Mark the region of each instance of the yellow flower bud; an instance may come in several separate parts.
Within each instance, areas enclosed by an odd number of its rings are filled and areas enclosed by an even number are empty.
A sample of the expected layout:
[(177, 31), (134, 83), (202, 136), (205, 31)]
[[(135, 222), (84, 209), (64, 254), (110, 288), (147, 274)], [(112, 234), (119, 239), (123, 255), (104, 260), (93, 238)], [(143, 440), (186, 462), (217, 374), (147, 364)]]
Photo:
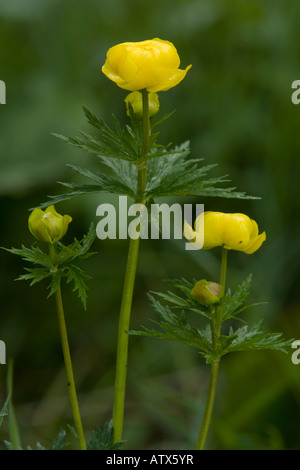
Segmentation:
[[(130, 116), (129, 105), (130, 104), (132, 108), (134, 113), (139, 119), (143, 119), (143, 102), (142, 93), (138, 91), (135, 91), (130, 93), (126, 96), (125, 101), (127, 111), (127, 115)], [(157, 93), (148, 93), (149, 111), (149, 118), (156, 114), (159, 110), (159, 99)]]
[(196, 282), (191, 292), (191, 296), (202, 305), (211, 305), (219, 302), (221, 293), (221, 285), (217, 283), (208, 281), (203, 279)]
[(28, 222), (28, 227), (33, 236), (37, 238), (38, 240), (53, 244), (62, 238), (67, 232), (68, 226), (72, 219), (68, 214), (63, 216), (57, 213), (53, 205), (51, 205), (44, 211), (38, 208), (33, 210), (29, 217)]
[(165, 91), (175, 86), (182, 81), (191, 65), (184, 70), (179, 69), (180, 61), (176, 48), (171, 42), (155, 38), (155, 39), (138, 42), (125, 42), (112, 47), (108, 50), (105, 63), (102, 68), (102, 72), (111, 80), (115, 82), (119, 87), (131, 91), (136, 91), (144, 89), (151, 92)]
[(197, 218), (195, 222), (195, 232), (186, 221), (184, 227), (184, 234), (193, 244), (193, 235), (200, 231), (200, 227), (204, 227), (204, 240), (203, 249), (211, 249), (218, 246), (221, 246), (229, 250), (234, 250), (241, 251), (248, 254), (251, 254), (258, 250), (266, 239), (266, 232), (259, 234), (258, 226), (256, 222), (245, 214), (235, 213), (226, 213), (209, 211), (201, 214)]

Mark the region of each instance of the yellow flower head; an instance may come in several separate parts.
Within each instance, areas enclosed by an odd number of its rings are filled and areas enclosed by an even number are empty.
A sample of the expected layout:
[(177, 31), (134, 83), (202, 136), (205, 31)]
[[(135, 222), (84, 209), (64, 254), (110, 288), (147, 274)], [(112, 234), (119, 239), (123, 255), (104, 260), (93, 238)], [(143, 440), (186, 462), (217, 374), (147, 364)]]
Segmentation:
[[(139, 119), (143, 119), (143, 104), (142, 93), (138, 91), (130, 92), (126, 97), (124, 101), (125, 101), (127, 111), (127, 115), (130, 116), (129, 104), (130, 104), (134, 113)], [(157, 93), (148, 93), (149, 113), (149, 117), (154, 116), (159, 110), (159, 99)]]
[(102, 72), (111, 80), (115, 82), (119, 87), (131, 91), (136, 91), (144, 89), (151, 92), (165, 91), (175, 86), (182, 81), (191, 65), (184, 70), (179, 69), (180, 61), (176, 48), (171, 42), (157, 38), (138, 42), (125, 42), (112, 47), (108, 50), (105, 64), (102, 68)]
[(63, 216), (57, 213), (53, 205), (51, 205), (44, 211), (38, 208), (33, 210), (29, 217), (28, 222), (28, 227), (33, 236), (37, 238), (38, 240), (53, 244), (62, 238), (67, 232), (68, 226), (72, 219), (68, 214)]
[(202, 305), (212, 305), (216, 303), (220, 302), (222, 288), (220, 284), (202, 279), (197, 281), (191, 291), (191, 296)]
[(184, 235), (189, 241), (193, 242), (200, 227), (204, 227), (204, 238), (203, 249), (211, 249), (218, 246), (221, 246), (229, 250), (243, 251), (244, 253), (251, 254), (258, 250), (266, 239), (266, 232), (259, 234), (258, 226), (256, 222), (244, 214), (236, 213), (227, 213), (207, 211), (199, 215), (195, 222), (195, 232), (186, 221), (184, 227)]

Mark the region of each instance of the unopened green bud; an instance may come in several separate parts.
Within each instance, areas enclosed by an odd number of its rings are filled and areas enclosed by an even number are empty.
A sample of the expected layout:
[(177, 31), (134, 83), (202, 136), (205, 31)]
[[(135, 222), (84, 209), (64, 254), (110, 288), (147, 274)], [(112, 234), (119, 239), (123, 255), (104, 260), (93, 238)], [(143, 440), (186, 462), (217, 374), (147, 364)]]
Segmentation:
[(39, 240), (45, 242), (52, 244), (56, 243), (59, 240), (65, 235), (68, 229), (68, 226), (72, 219), (68, 214), (63, 216), (57, 213), (53, 205), (51, 205), (44, 211), (38, 208), (33, 210), (29, 217), (28, 222), (28, 227), (33, 236)]
[[(130, 105), (132, 108), (133, 112), (139, 119), (143, 119), (143, 102), (142, 93), (138, 91), (133, 91), (126, 96), (125, 101), (127, 111), (127, 115), (130, 116)], [(148, 93), (149, 111), (149, 118), (156, 114), (159, 110), (159, 101), (158, 94), (150, 92)]]
[(217, 283), (208, 281), (203, 279), (196, 282), (191, 292), (191, 296), (202, 305), (211, 305), (219, 302), (221, 294), (221, 285)]

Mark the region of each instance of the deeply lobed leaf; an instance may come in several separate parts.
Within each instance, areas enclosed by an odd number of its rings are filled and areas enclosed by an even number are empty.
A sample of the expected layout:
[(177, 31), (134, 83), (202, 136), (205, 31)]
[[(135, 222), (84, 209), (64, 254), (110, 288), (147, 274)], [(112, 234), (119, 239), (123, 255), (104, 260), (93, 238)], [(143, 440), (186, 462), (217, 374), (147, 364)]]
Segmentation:
[(40, 265), (42, 267), (30, 268), (25, 268), (26, 273), (19, 276), (16, 280), (29, 280), (31, 286), (49, 277), (51, 278), (48, 297), (52, 296), (60, 286), (62, 278), (66, 279), (67, 283), (74, 283), (73, 291), (76, 291), (85, 309), (87, 298), (87, 287), (86, 282), (90, 277), (82, 269), (78, 267), (78, 263), (94, 254), (90, 250), (91, 246), (95, 239), (96, 235), (95, 227), (92, 223), (89, 230), (80, 241), (76, 239), (70, 245), (66, 246), (59, 242), (57, 244), (56, 251), (52, 260), (49, 255), (43, 251), (38, 247), (33, 246), (29, 248), (23, 246), (19, 249), (14, 248), (5, 250), (22, 257), (26, 261), (31, 263)]
[[(287, 348), (291, 345), (292, 340), (284, 340), (281, 333), (264, 333), (261, 328), (262, 320), (251, 328), (247, 325), (234, 330), (231, 326), (227, 335), (221, 334), (213, 343), (211, 325), (210, 321), (204, 329), (198, 329), (191, 325), (184, 310), (178, 313), (171, 310), (179, 308), (196, 312), (212, 320), (215, 310), (210, 310), (199, 304), (191, 298), (190, 293), (193, 284), (183, 279), (175, 279), (171, 284), (183, 293), (183, 297), (169, 291), (165, 293), (154, 293), (159, 297), (166, 301), (168, 305), (161, 304), (152, 294), (148, 296), (153, 309), (159, 315), (159, 321), (152, 321), (156, 325), (156, 329), (145, 328), (141, 331), (130, 331), (128, 334), (148, 336), (178, 342), (185, 345), (195, 347), (205, 359), (207, 363), (212, 363), (230, 352), (267, 349), (287, 352)], [(229, 290), (221, 303), (223, 310), (223, 321), (234, 318), (243, 310), (250, 306), (242, 306), (248, 295), (251, 282), (251, 274), (236, 290), (233, 295)]]
[(59, 183), (71, 190), (67, 193), (48, 197), (50, 199), (38, 207), (46, 208), (50, 201), (53, 205), (79, 196), (97, 192), (109, 192), (129, 196), (134, 200), (138, 200), (137, 187), (137, 167), (147, 159), (147, 179), (144, 200), (152, 200), (162, 197), (175, 196), (179, 197), (184, 196), (218, 197), (244, 199), (257, 199), (242, 192), (236, 191), (235, 187), (223, 187), (229, 180), (225, 177), (207, 177), (208, 173), (217, 165), (202, 165), (202, 158), (191, 159), (189, 142), (185, 142), (181, 145), (172, 148), (168, 145), (164, 146), (157, 143), (158, 132), (153, 132), (150, 136), (149, 151), (141, 163), (141, 124), (132, 120), (132, 125), (122, 128), (115, 117), (114, 121), (114, 129), (112, 129), (88, 110), (84, 108), (85, 115), (89, 123), (99, 131), (99, 136), (92, 136), (81, 131), (80, 136), (73, 138), (54, 134), (66, 142), (96, 155), (102, 164), (110, 170), (110, 174), (96, 172), (73, 165), (69, 165), (73, 170), (86, 178), (92, 180), (92, 184)]

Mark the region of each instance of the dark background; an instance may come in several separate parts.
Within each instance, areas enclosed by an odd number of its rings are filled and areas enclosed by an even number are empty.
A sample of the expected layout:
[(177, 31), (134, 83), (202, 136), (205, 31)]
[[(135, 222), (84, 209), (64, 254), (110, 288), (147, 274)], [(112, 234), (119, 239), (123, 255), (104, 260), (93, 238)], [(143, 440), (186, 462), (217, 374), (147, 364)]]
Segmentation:
[[(162, 2), (143, 0), (85, 0), (7, 0), (0, 3), (0, 77), (7, 85), (7, 104), (0, 106), (0, 245), (6, 247), (30, 246), (33, 240), (27, 228), (28, 209), (46, 200), (48, 195), (64, 191), (56, 181), (71, 181), (74, 176), (67, 162), (96, 169), (96, 158), (65, 144), (50, 134), (76, 135), (79, 129), (90, 131), (82, 111), (83, 105), (110, 124), (114, 113), (122, 123), (126, 122), (124, 100), (126, 93), (100, 73), (108, 48), (120, 42), (159, 38), (173, 41), (178, 51), (184, 69), (190, 62), (194, 65), (180, 85), (159, 95), (162, 113), (177, 111), (161, 128), (160, 142), (177, 144), (190, 139), (193, 157), (205, 158), (204, 163), (219, 163), (211, 176), (228, 174), (234, 186), (262, 199), (254, 201), (197, 198), (178, 202), (204, 203), (206, 209), (246, 213), (257, 221), (261, 230), (267, 230), (267, 240), (259, 251), (251, 256), (236, 252), (230, 253), (228, 283), (233, 289), (250, 273), (254, 273), (250, 302), (268, 302), (246, 312), (244, 318), (252, 324), (263, 317), (265, 331), (282, 331), (285, 338), (300, 338), (299, 294), (299, 141), (300, 108), (291, 102), (292, 82), (300, 78), (300, 38), (299, 25), (300, 3), (291, 1), (166, 0)], [(14, 402), (23, 445), (35, 446), (37, 441), (48, 447), (61, 426), (72, 421), (66, 386), (54, 300), (47, 298), (47, 281), (30, 288), (28, 283), (14, 281), (23, 271), (24, 265), (20, 258), (0, 251), (0, 339), (6, 342), (7, 357), (14, 360)], [(131, 337), (130, 342), (125, 436), (127, 449), (191, 449), (195, 446), (206, 396), (209, 370), (196, 351), (180, 345), (147, 338)], [(300, 367), (291, 362), (292, 349), (287, 355), (277, 352), (247, 352), (225, 357), (222, 363), (214, 417), (207, 447), (213, 449), (298, 449), (300, 441)], [(111, 418), (118, 316), (128, 241), (97, 240), (93, 248), (98, 254), (86, 262), (85, 269), (94, 277), (89, 283), (88, 306), (86, 312), (68, 286), (64, 290), (65, 308), (83, 421), (87, 436), (98, 426)], [(142, 242), (135, 291), (131, 328), (138, 329), (155, 317), (147, 301), (146, 291), (168, 289), (161, 280), (174, 277), (219, 279), (219, 251), (191, 252), (184, 251), (184, 242), (159, 241)], [(73, 216), (67, 238), (81, 237), (95, 218), (96, 207), (103, 202), (113, 202), (117, 199), (108, 194), (79, 198), (59, 205), (56, 210)], [(6, 366), (0, 364), (0, 405), (6, 399)], [(9, 439), (5, 419), (0, 431), (0, 440)]]

